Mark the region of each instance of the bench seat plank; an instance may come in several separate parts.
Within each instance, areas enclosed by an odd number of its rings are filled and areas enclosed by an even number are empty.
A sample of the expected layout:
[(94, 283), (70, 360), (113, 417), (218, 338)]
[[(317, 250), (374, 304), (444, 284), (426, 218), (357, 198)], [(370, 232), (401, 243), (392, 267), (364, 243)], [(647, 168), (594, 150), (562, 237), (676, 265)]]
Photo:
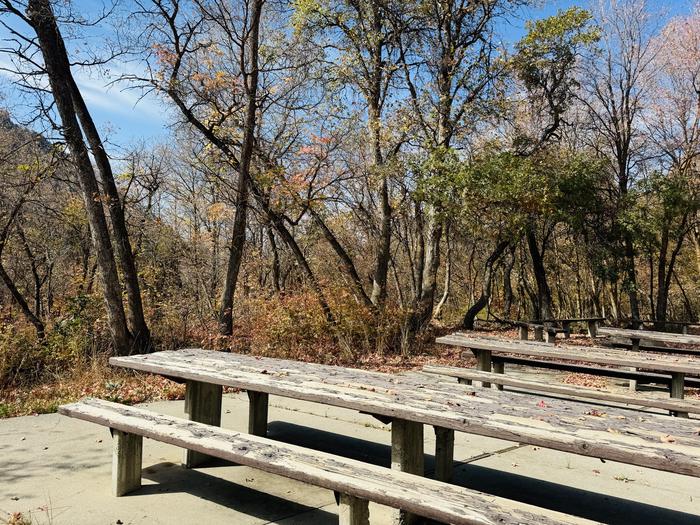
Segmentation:
[(619, 394), (597, 389), (585, 387), (577, 387), (560, 384), (546, 383), (515, 378), (501, 374), (456, 367), (442, 366), (424, 366), (423, 371), (430, 374), (466, 379), (476, 381), (484, 381), (496, 384), (546, 393), (626, 404), (643, 407), (700, 414), (700, 403), (685, 400), (673, 399), (656, 399), (637, 396)]
[(514, 525), (524, 523), (570, 523), (574, 520), (562, 515), (552, 518), (546, 516), (537, 508), (456, 486), (362, 462), (275, 441), (269, 439), (211, 426), (98, 399), (85, 400), (58, 408), (61, 414), (95, 423), (127, 433), (139, 435), (268, 472), (308, 483), (358, 498), (410, 511), (428, 518), (456, 524), (473, 525)]
[(456, 384), (433, 385), (428, 381), (384, 373), (203, 350), (190, 349), (186, 351), (168, 351), (111, 359), (110, 363), (158, 374), (223, 385), (325, 404), (476, 434), (657, 469), (700, 477), (700, 438), (697, 431), (697, 423), (653, 414), (631, 414), (629, 410), (611, 408), (603, 418), (589, 415), (596, 405), (558, 399), (549, 400), (544, 408), (529, 395), (470, 388)]

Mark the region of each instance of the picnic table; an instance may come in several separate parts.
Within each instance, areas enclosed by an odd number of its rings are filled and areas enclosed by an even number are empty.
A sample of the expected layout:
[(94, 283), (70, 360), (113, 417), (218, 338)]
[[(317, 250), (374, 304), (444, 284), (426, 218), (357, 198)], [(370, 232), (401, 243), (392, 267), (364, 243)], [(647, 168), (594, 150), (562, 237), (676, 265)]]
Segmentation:
[(633, 350), (640, 350), (640, 341), (644, 340), (657, 343), (672, 344), (700, 345), (700, 335), (679, 334), (649, 330), (626, 329), (609, 327), (601, 327), (598, 331), (600, 335), (604, 336), (625, 338), (631, 341)]
[(589, 337), (595, 338), (597, 334), (598, 323), (605, 320), (603, 317), (572, 317), (570, 318), (550, 318), (537, 320), (521, 321), (508, 321), (519, 327), (519, 336), (521, 340), (528, 340), (528, 330), (533, 329), (534, 341), (541, 341), (545, 340), (545, 334), (548, 343), (553, 343), (557, 333), (563, 333), (565, 338), (569, 338), (571, 334), (571, 325), (577, 323), (586, 323)]
[[(700, 439), (695, 422), (651, 414), (640, 414), (612, 407), (603, 414), (594, 404), (554, 399), (539, 403), (528, 395), (482, 389), (411, 375), (399, 375), (333, 366), (194, 349), (111, 358), (110, 364), (187, 380), (186, 406), (189, 417), (195, 422), (205, 418), (209, 424), (220, 424), (220, 398), (222, 385), (248, 391), (257, 432), (265, 432), (267, 398), (270, 394), (352, 409), (376, 415), (392, 422), (392, 468), (423, 475), (423, 425), (433, 425), (436, 435), (436, 477), (447, 481), (451, 476), (455, 431), (497, 438), (645, 467), (700, 477)], [(203, 401), (203, 391), (210, 395)]]
[(543, 319), (542, 322), (560, 324), (562, 327), (565, 338), (569, 338), (571, 331), (571, 325), (575, 323), (585, 323), (587, 326), (587, 330), (589, 337), (595, 338), (597, 334), (598, 323), (604, 321), (605, 317), (590, 316), (592, 317), (553, 318)]
[(493, 354), (511, 354), (568, 361), (592, 363), (598, 365), (624, 367), (633, 371), (642, 369), (671, 374), (670, 392), (671, 398), (684, 399), (685, 375), (696, 375), (700, 373), (700, 360), (681, 356), (665, 356), (661, 357), (639, 352), (621, 351), (608, 348), (561, 345), (556, 347), (529, 342), (488, 337), (477, 337), (458, 332), (436, 339), (438, 343), (458, 346), (470, 349), (475, 354), (477, 361), (477, 369), (481, 371), (503, 373), (503, 362), (498, 360), (494, 361)]

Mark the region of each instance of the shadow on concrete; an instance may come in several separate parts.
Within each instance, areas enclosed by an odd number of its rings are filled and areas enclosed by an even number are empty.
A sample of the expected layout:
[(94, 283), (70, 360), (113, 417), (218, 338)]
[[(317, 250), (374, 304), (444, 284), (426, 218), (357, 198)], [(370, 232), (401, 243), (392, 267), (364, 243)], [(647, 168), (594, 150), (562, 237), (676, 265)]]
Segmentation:
[[(194, 469), (186, 469), (180, 465), (169, 462), (164, 462), (144, 468), (142, 477), (156, 483), (147, 485), (123, 497), (143, 496), (151, 494), (174, 493), (183, 492), (231, 509), (246, 515), (255, 517), (268, 522), (275, 522), (303, 515), (312, 523), (322, 525), (337, 525), (337, 514), (327, 512), (322, 509), (297, 503), (272, 494)], [(218, 461), (207, 462), (207, 467), (220, 466), (231, 466), (230, 462)]]
[[(490, 494), (592, 520), (614, 525), (628, 525), (632, 523), (663, 525), (697, 525), (700, 521), (698, 516), (665, 508), (572, 487), (473, 464), (462, 464), (456, 462), (454, 484)], [(383, 466), (390, 466), (390, 446), (344, 435), (314, 429), (280, 421), (276, 421), (269, 424), (269, 438)], [(425, 454), (426, 475), (433, 475), (434, 456)]]

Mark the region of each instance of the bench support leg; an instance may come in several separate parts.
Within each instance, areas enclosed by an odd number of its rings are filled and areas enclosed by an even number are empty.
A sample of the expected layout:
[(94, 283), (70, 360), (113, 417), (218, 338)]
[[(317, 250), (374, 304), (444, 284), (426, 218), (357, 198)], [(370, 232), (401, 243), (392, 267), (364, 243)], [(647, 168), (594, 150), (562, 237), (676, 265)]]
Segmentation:
[(248, 433), (257, 436), (266, 437), (268, 425), (268, 406), (269, 396), (267, 393), (248, 391), (249, 403)]
[(339, 501), (339, 525), (369, 525), (369, 512), (368, 501), (344, 494), (340, 494)]
[(556, 340), (556, 333), (553, 329), (551, 330), (547, 329), (549, 330), (546, 330), (546, 342), (552, 344), (554, 344)]
[[(629, 391), (632, 392), (636, 392), (637, 390), (637, 380), (635, 379), (630, 379), (629, 382)], [(639, 371), (637, 367), (629, 367), (630, 371), (635, 372)]]
[(588, 321), (588, 336), (593, 339), (597, 337), (597, 322), (595, 321)]
[(539, 342), (543, 342), (544, 340), (543, 332), (544, 332), (543, 328), (534, 328), (534, 340)]
[(454, 430), (436, 426), (434, 428), (436, 437), (435, 458), (435, 479), (441, 481), (449, 483), (452, 481), (454, 456)]
[[(684, 384), (685, 374), (681, 373), (676, 373), (672, 373), (671, 386), (671, 393), (670, 391), (671, 398), (682, 399), (684, 398)], [(678, 417), (688, 418), (688, 412), (671, 411), (671, 415)]]
[[(395, 418), (392, 423), (392, 429), (391, 468), (403, 472), (424, 476), (423, 424)], [(418, 523), (418, 517), (404, 510), (394, 509), (392, 517), (392, 525), (413, 525)]]
[[(185, 404), (185, 412), (190, 420), (209, 425), (220, 426), (221, 420), (221, 409), (223, 388), (219, 385), (212, 384), (188, 380), (186, 385)], [(186, 450), (184, 456), (183, 464), (187, 468), (191, 468), (201, 464), (209, 460), (210, 456), (196, 451)]]
[(528, 330), (527, 326), (520, 326), (519, 329), (519, 339), (522, 340), (528, 340)]
[(464, 378), (458, 378), (458, 382), (459, 384), (472, 385), (472, 380)]
[(128, 433), (113, 429), (109, 429), (112, 433), (113, 447), (112, 484), (112, 493), (116, 498), (138, 489), (141, 487), (142, 454), (142, 446), (143, 440), (142, 436)]
[[(492, 363), (493, 372), (496, 373), (500, 374), (504, 374), (505, 370), (505, 365), (504, 361), (500, 360), (494, 360)], [(496, 384), (494, 385), (497, 390), (503, 390), (503, 385), (501, 384)]]

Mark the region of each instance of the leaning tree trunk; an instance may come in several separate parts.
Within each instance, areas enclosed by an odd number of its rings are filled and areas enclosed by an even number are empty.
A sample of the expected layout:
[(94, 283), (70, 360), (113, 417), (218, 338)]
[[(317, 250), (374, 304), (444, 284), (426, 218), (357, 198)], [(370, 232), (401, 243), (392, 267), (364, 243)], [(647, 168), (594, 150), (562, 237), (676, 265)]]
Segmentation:
[[(250, 166), (254, 148), (255, 137), (257, 102), (259, 29), (263, 0), (255, 0), (253, 4), (249, 31), (247, 41), (249, 71), (244, 76), (244, 80), (247, 102), (243, 141), (239, 166), (239, 176), (237, 190), (236, 207), (228, 265), (222, 300), (222, 306), (220, 314), (220, 334), (225, 335), (231, 335), (233, 330), (233, 302), (245, 244), (250, 173)], [(241, 68), (245, 71), (245, 64), (241, 64)]]
[(77, 169), (79, 182), (88, 219), (93, 245), (95, 246), (109, 322), (116, 353), (122, 355), (130, 353), (132, 346), (132, 338), (128, 329), (121, 295), (121, 291), (113, 249), (105, 216), (99, 187), (86, 145), (80, 129), (72, 97), (70, 65), (64, 43), (51, 8), (49, 0), (29, 0), (27, 10), (28, 21), (36, 32), (50, 86), (58, 113), (62, 123), (62, 131), (72, 159)]
[(152, 348), (151, 335), (144, 316), (142, 299), (134, 255), (129, 236), (122, 202), (114, 178), (111, 164), (103, 145), (101, 138), (77, 85), (71, 75), (71, 88), (72, 98), (76, 113), (88, 142), (106, 194), (115, 248), (127, 294), (128, 307), (127, 312), (129, 324), (134, 339), (133, 346), (142, 352), (149, 352)]
[(526, 237), (529, 251), (533, 265), (533, 271), (537, 287), (537, 293), (536, 316), (540, 320), (552, 318), (552, 302), (551, 291), (547, 281), (546, 270), (544, 264), (543, 254), (539, 249), (534, 229), (531, 225), (527, 228)]
[(461, 327), (468, 330), (473, 330), (475, 319), (478, 314), (488, 303), (490, 299), (493, 277), (494, 266), (509, 245), (509, 241), (503, 241), (499, 242), (487, 259), (485, 266), (484, 279), (483, 277), (481, 295), (473, 305), (467, 311), (463, 319)]

